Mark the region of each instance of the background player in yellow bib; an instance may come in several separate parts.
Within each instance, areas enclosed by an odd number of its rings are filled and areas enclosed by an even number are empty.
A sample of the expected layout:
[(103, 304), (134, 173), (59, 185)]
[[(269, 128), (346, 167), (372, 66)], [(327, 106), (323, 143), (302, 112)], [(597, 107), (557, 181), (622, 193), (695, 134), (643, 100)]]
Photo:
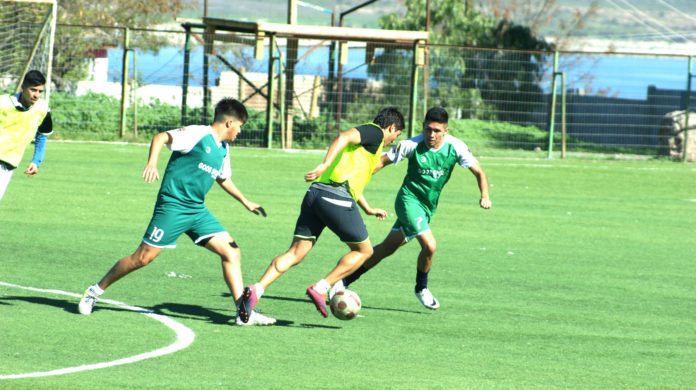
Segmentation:
[(384, 108), (376, 117), (373, 122), (340, 133), (330, 146), (323, 162), (305, 175), (305, 180), (313, 182), (304, 197), (290, 248), (273, 260), (260, 280), (255, 284), (245, 288), (239, 308), (239, 316), (245, 323), (266, 288), (290, 268), (300, 263), (309, 252), (325, 227), (329, 228), (350, 248), (350, 252), (341, 258), (335, 268), (321, 280), (307, 288), (306, 293), (322, 316), (327, 318), (326, 295), (332, 284), (353, 272), (372, 254), (372, 248), (365, 225), (355, 202), (369, 215), (375, 215), (382, 220), (387, 216), (383, 209), (374, 209), (369, 206), (362, 193), (380, 159), (382, 147), (394, 141), (404, 128), (403, 115), (395, 108)]
[(52, 133), (52, 121), (47, 101), (40, 99), (45, 89), (46, 80), (43, 74), (36, 70), (30, 70), (23, 78), (20, 92), (15, 95), (6, 95), (0, 96), (0, 199), (2, 199), (14, 171), (20, 163), (25, 150), (30, 141), (35, 138), (35, 146), (33, 158), (24, 173), (31, 177), (37, 173), (45, 154), (45, 147), (48, 135)]
[(491, 205), (487, 176), (464, 142), (448, 134), (448, 114), (443, 108), (435, 107), (427, 111), (423, 126), (423, 134), (400, 142), (381, 158), (374, 172), (389, 164), (397, 164), (404, 159), (408, 159), (407, 173), (395, 201), (395, 212), (398, 218), (391, 231), (383, 241), (375, 247), (372, 256), (354, 272), (333, 285), (330, 296), (345, 288), (382, 260), (392, 254), (402, 245), (415, 237), (420, 244), (421, 250), (418, 256), (415, 294), (422, 304), (429, 309), (438, 309), (439, 303), (428, 288), (428, 277), (436, 247), (435, 237), (430, 229), (429, 222), (436, 209), (442, 189), (449, 179), (456, 164), (469, 170), (476, 177), (481, 194), (479, 204), (481, 208), (489, 209)]

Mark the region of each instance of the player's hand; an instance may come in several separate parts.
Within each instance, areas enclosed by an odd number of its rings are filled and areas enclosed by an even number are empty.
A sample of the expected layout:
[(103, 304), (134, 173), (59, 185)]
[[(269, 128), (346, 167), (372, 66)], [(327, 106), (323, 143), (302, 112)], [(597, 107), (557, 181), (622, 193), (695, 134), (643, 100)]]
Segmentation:
[(267, 215), (264, 209), (259, 205), (255, 203), (251, 202), (249, 202), (249, 203), (245, 205), (249, 211), (250, 211), (257, 215), (261, 215), (264, 217), (268, 216)]
[(30, 163), (26, 170), (23, 172), (29, 176), (27, 177), (33, 177), (37, 172), (38, 174), (38, 167), (34, 162)]
[(377, 219), (381, 221), (384, 221), (387, 217), (387, 213), (385, 210), (377, 208), (373, 209), (371, 209), (369, 214), (372, 215), (376, 216)]
[(304, 177), (306, 181), (313, 181), (320, 177), (326, 169), (328, 167), (323, 163), (321, 163), (313, 170), (306, 173)]
[(489, 209), (490, 208), (492, 204), (489, 198), (481, 198), (480, 203), (480, 207), (485, 209)]
[(148, 164), (144, 169), (142, 176), (147, 183), (150, 183), (156, 180), (159, 180), (159, 173), (156, 166), (152, 166)]

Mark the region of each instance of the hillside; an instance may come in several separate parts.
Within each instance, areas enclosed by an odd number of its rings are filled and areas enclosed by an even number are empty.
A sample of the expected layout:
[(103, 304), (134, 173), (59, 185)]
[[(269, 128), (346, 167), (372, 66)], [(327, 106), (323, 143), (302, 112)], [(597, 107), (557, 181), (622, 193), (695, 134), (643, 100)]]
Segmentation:
[[(693, 6), (693, 0), (596, 0), (597, 11), (586, 20), (584, 28), (575, 32), (575, 36), (593, 40), (616, 41), (656, 41), (676, 43), (687, 43), (696, 42), (696, 10)], [(287, 20), (287, 0), (237, 0), (231, 4), (226, 0), (208, 0), (208, 14), (217, 17), (244, 20), (263, 20), (282, 23)], [(331, 25), (331, 16), (328, 10), (336, 9), (338, 13), (365, 2), (364, 0), (306, 0), (304, 4), (312, 4), (327, 11), (326, 12), (302, 5), (298, 8), (298, 20), (299, 24), (322, 25)], [(541, 1), (527, 0), (475, 0), (474, 5), (484, 13), (492, 14), (496, 8), (507, 9), (515, 22), (526, 25), (538, 14)], [(404, 2), (399, 0), (379, 0), (347, 16), (344, 21), (344, 26), (378, 28), (378, 17), (392, 12), (405, 13)], [(556, 33), (561, 25), (571, 23), (576, 11), (585, 12), (593, 2), (586, 0), (556, 0), (556, 6), (550, 21), (542, 26), (540, 32), (549, 38)], [(199, 0), (197, 8), (185, 12), (184, 17), (200, 17), (203, 12), (203, 1)]]

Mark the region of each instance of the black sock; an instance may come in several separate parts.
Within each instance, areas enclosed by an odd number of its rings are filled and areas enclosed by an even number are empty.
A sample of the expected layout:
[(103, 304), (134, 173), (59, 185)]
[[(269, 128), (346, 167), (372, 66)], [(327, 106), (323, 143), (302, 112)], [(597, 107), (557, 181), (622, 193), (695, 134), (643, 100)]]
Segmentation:
[(345, 288), (353, 282), (360, 278), (360, 276), (368, 271), (368, 269), (363, 266), (360, 266), (355, 272), (348, 276), (343, 279), (344, 284)]
[(417, 270), (416, 283), (415, 288), (415, 292), (419, 292), (424, 289), (427, 288), (428, 280), (428, 272), (423, 272), (419, 270)]

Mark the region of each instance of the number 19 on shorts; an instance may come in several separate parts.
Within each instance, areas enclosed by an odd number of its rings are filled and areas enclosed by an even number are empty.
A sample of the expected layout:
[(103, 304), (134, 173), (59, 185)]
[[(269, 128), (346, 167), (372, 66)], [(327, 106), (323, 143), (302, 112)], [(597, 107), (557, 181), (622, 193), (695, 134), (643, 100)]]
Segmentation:
[(164, 230), (156, 227), (157, 226), (153, 226), (153, 228), (152, 232), (149, 237), (149, 239), (153, 242), (158, 242), (162, 239), (164, 234)]

